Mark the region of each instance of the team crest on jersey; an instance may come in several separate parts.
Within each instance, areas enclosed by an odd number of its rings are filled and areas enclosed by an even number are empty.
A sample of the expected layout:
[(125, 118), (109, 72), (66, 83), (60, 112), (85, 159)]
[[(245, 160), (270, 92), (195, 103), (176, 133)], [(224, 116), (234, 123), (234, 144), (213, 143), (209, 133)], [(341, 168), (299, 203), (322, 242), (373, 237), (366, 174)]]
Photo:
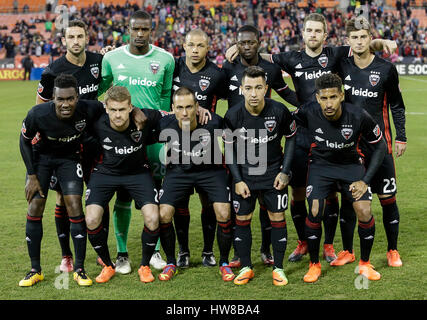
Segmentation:
[(265, 127), (269, 132), (273, 132), (276, 126), (276, 120), (269, 120), (264, 122)]
[(371, 74), (369, 77), (369, 81), (372, 86), (378, 85), (376, 84), (379, 82), (380, 78), (380, 76), (376, 74)]
[(293, 120), (290, 126), (291, 133), (292, 131), (293, 133), (296, 129), (296, 124), (295, 120)]
[(342, 128), (341, 131), (342, 136), (347, 140), (351, 137), (353, 133), (353, 129), (349, 128)]
[(142, 136), (142, 132), (140, 131), (132, 131), (130, 135), (133, 141), (137, 143), (139, 142)]
[(238, 212), (240, 208), (240, 203), (238, 201), (234, 200), (233, 202), (233, 206), (235, 213), (239, 213)]
[(374, 133), (376, 137), (379, 137), (381, 133), (381, 131), (378, 124), (377, 124), (373, 130), (373, 134)]
[(310, 185), (306, 187), (306, 198), (310, 198), (309, 197), (313, 189), (313, 187), (314, 186)]
[(86, 126), (86, 124), (85, 120), (81, 120), (77, 122), (76, 121), (75, 126), (76, 130), (79, 130), (77, 131), (82, 132)]
[(92, 67), (90, 70), (92, 75), (97, 79), (99, 76), (99, 67), (95, 66), (97, 67)]
[(210, 140), (210, 137), (211, 139), (210, 135), (203, 135), (199, 137), (199, 140), (203, 147), (205, 147), (209, 144)]
[(90, 189), (87, 189), (85, 195), (85, 201), (87, 201), (90, 195), (91, 191)]
[(319, 64), (323, 67), (321, 68), (325, 68), (327, 66), (328, 62), (328, 57), (324, 54), (322, 54), (318, 59)]
[(39, 82), (37, 92), (40, 93), (42, 93), (44, 89), (43, 85), (40, 83)]
[(150, 69), (153, 74), (157, 74), (157, 72), (158, 72), (160, 68), (160, 64), (155, 62), (152, 62), (150, 65)]
[(199, 86), (202, 91), (204, 91), (209, 87), (210, 83), (210, 81), (206, 79), (200, 79), (199, 82)]

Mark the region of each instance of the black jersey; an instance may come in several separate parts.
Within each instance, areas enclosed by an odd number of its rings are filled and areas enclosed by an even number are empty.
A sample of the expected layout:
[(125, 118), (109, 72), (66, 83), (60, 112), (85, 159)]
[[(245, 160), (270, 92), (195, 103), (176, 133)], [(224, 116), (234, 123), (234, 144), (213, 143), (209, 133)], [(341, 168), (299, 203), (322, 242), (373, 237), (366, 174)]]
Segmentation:
[[(280, 171), (283, 159), (281, 143), (282, 137), (291, 138), (296, 132), (296, 126), (291, 114), (287, 108), (281, 103), (265, 97), (265, 106), (261, 113), (257, 116), (251, 115), (246, 108), (244, 101), (238, 104), (228, 110), (224, 118), (224, 126), (225, 130), (224, 137), (226, 144), (233, 143), (238, 159), (234, 159), (239, 165), (243, 180), (251, 190), (262, 190), (272, 188), (274, 179)], [(259, 162), (254, 165), (254, 157), (258, 158)], [(244, 146), (244, 152), (239, 152), (239, 149), (243, 151), (242, 146)]]
[(21, 131), (24, 138), (31, 139), (35, 151), (44, 154), (63, 157), (75, 157), (80, 150), (80, 145), (84, 136), (87, 132), (87, 130), (105, 111), (103, 104), (97, 101), (80, 99), (78, 102), (74, 114), (71, 119), (63, 120), (58, 119), (56, 114), (55, 105), (52, 101), (37, 105), (30, 110), (23, 122)]
[(98, 87), (101, 80), (102, 55), (97, 53), (86, 51), (86, 60), (84, 65), (80, 67), (71, 63), (66, 59), (65, 55), (52, 62), (43, 72), (38, 86), (37, 93), (42, 100), (47, 101), (52, 99), (54, 83), (55, 78), (62, 73), (73, 75), (77, 80), (78, 86), (78, 94), (80, 99), (97, 100)]
[(223, 119), (216, 114), (212, 114), (212, 119), (206, 124), (202, 125), (198, 123), (196, 128), (190, 132), (183, 131), (180, 127), (175, 115), (170, 115), (161, 119), (157, 128), (157, 134), (160, 142), (167, 142), (167, 169), (169, 170), (178, 168), (185, 171), (197, 171), (215, 168), (222, 165), (222, 152), (218, 140), (222, 135)]
[[(302, 105), (311, 101), (316, 101), (315, 95), (316, 91), (315, 86), (315, 80), (325, 73), (332, 73), (336, 72), (338, 65), (340, 59), (346, 57), (351, 54), (351, 49), (347, 46), (342, 47), (325, 47), (319, 55), (315, 57), (308, 56), (305, 51), (292, 51), (271, 55), (270, 60), (278, 65), (279, 67), (290, 75), (293, 81), (298, 100)], [(310, 145), (310, 138), (305, 128), (301, 128), (298, 132), (296, 142), (298, 146), (305, 149), (309, 149)]]
[(210, 61), (208, 59), (205, 65), (200, 71), (193, 73), (190, 71), (185, 62), (186, 57), (181, 57), (175, 61), (175, 68), (173, 78), (173, 91), (177, 90), (180, 87), (186, 87), (192, 89), (195, 93), (196, 98), (200, 106), (213, 112), (216, 112), (217, 99), (225, 98), (226, 90), (226, 80), (224, 72), (220, 68)]
[(350, 57), (342, 60), (340, 64), (340, 75), (343, 80), (346, 101), (364, 109), (369, 113), (380, 126), (387, 144), (388, 153), (392, 153), (392, 134), (389, 116), (390, 109), (396, 131), (396, 140), (402, 142), (406, 142), (405, 121), (405, 107), (400, 90), (397, 70), (393, 64), (381, 58), (375, 56), (370, 65), (361, 70), (354, 62), (354, 57)]
[(310, 157), (311, 161), (324, 161), (330, 163), (343, 164), (360, 163), (363, 156), (359, 148), (360, 137), (364, 137), (369, 144), (374, 144), (378, 142), (382, 139), (382, 133), (379, 126), (367, 112), (360, 108), (354, 105), (346, 103), (342, 103), (342, 116), (336, 121), (330, 121), (325, 118), (322, 112), (320, 105), (316, 102), (311, 102), (304, 105), (299, 109), (295, 111), (293, 115), (298, 125), (307, 128), (312, 139)]
[(148, 161), (146, 155), (146, 145), (154, 142), (151, 138), (153, 128), (155, 127), (162, 116), (160, 112), (156, 110), (142, 109), (147, 118), (146, 122), (142, 130), (137, 130), (136, 125), (131, 120), (128, 127), (125, 131), (120, 132), (111, 128), (109, 116), (105, 114), (94, 124), (93, 133), (100, 145), (102, 151), (101, 156), (93, 171), (110, 175), (130, 175), (143, 173), (149, 169)]
[[(241, 63), (241, 59), (239, 55), (233, 63), (225, 61), (222, 68), (226, 74), (226, 78), (228, 82), (227, 94), (228, 106), (230, 108), (244, 100), (240, 86), (244, 71), (248, 67)], [(287, 85), (283, 79), (281, 70), (271, 63), (259, 57), (258, 60), (257, 66), (261, 67), (266, 73), (266, 82), (268, 86), (268, 90), (265, 96), (269, 99), (271, 96), (271, 89), (274, 89), (276, 91), (280, 91), (288, 89)]]

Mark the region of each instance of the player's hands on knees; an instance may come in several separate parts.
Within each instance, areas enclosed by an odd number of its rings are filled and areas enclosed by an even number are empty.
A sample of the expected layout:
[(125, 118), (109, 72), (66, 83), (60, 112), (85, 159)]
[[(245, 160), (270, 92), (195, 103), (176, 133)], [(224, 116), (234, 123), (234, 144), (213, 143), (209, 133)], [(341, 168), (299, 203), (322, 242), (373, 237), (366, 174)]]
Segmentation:
[(242, 197), (246, 199), (246, 198), (250, 197), (250, 190), (246, 183), (242, 181), (240, 182), (235, 184), (235, 193)]
[(197, 113), (197, 114), (199, 117), (199, 122), (201, 125), (209, 123), (207, 122), (212, 119), (212, 115), (211, 115), (210, 111), (202, 107), (198, 106)]
[(290, 178), (287, 174), (280, 172), (276, 177), (273, 185), (276, 190), (282, 190), (289, 184)]
[(230, 62), (231, 63), (236, 59), (239, 53), (238, 54), (238, 50), (237, 45), (234, 45), (227, 49), (225, 56), (226, 60)]
[(365, 194), (368, 189), (368, 186), (364, 181), (360, 180), (360, 181), (353, 182), (349, 187), (349, 191), (353, 192), (352, 193), (353, 198), (357, 201)]
[(29, 203), (35, 195), (38, 192), (43, 199), (45, 196), (42, 190), (38, 179), (36, 175), (28, 175), (28, 178), (25, 187), (25, 193), (27, 202)]
[(137, 130), (141, 130), (145, 125), (147, 118), (143, 111), (142, 110), (136, 107), (133, 107), (131, 115), (132, 119), (135, 124), (137, 128)]
[(98, 52), (103, 55), (104, 55), (108, 52), (114, 50), (116, 48), (113, 44), (113, 46), (108, 46), (101, 48), (102, 49)]
[(401, 156), (405, 153), (406, 149), (406, 143), (395, 142), (395, 149), (396, 157), (400, 157)]

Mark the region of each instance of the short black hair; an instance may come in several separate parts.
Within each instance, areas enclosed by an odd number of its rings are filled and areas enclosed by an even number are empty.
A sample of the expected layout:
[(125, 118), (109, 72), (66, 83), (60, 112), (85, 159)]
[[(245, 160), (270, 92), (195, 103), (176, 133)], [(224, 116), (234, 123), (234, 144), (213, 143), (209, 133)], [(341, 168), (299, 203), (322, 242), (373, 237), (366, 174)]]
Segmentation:
[(197, 100), (195, 96), (195, 91), (187, 87), (180, 87), (175, 91), (174, 92), (172, 98), (172, 100), (174, 103), (176, 95), (177, 96), (182, 96), (191, 95), (193, 98), (194, 102), (197, 102)]
[(152, 18), (151, 14), (146, 11), (142, 10), (136, 10), (131, 16), (129, 21), (137, 19), (148, 20), (152, 21)]
[(63, 32), (64, 36), (67, 29), (73, 27), (79, 27), (83, 29), (84, 29), (86, 36), (87, 34), (87, 25), (81, 20), (70, 20), (67, 27), (63, 29)]
[(323, 74), (323, 75), (316, 79), (315, 84), (316, 92), (318, 92), (321, 90), (329, 88), (338, 88), (339, 91), (342, 91), (342, 81), (340, 77), (336, 74), (330, 73), (326, 73), (328, 74)]
[(56, 77), (54, 81), (54, 87), (57, 88), (73, 88), (77, 91), (75, 92), (78, 93), (78, 87), (76, 78), (72, 75), (70, 74), (66, 74), (62, 73)]
[(241, 27), (237, 30), (237, 35), (244, 32), (250, 32), (255, 34), (258, 41), (260, 38), (260, 33), (259, 31), (255, 26), (251, 25), (245, 25)]
[(255, 78), (262, 77), (266, 82), (266, 73), (264, 69), (258, 66), (248, 66), (244, 71), (242, 78), (242, 82), (243, 84), (243, 80), (247, 77), (251, 78)]

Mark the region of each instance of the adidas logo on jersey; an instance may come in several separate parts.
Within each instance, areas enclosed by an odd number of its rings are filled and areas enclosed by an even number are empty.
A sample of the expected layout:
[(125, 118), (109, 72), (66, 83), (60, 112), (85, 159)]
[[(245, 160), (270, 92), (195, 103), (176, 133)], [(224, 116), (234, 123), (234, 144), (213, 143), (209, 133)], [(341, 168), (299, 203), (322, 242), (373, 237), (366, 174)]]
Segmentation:
[(98, 85), (92, 84), (91, 86), (87, 85), (84, 87), (79, 87), (79, 95), (88, 94), (86, 93), (94, 92), (98, 90)]
[(141, 145), (134, 147), (135, 146), (131, 146), (127, 148), (125, 147), (121, 148), (115, 147), (114, 149), (116, 154), (120, 154), (121, 155), (125, 154), (130, 154), (139, 150), (142, 148), (142, 143)]
[(295, 73), (295, 77), (299, 77), (303, 75), (304, 73), (305, 77), (305, 80), (311, 80), (316, 79), (323, 75), (324, 74), (331, 73), (331, 71), (325, 71), (319, 70), (316, 72), (317, 71), (308, 72), (304, 72), (296, 71)]

